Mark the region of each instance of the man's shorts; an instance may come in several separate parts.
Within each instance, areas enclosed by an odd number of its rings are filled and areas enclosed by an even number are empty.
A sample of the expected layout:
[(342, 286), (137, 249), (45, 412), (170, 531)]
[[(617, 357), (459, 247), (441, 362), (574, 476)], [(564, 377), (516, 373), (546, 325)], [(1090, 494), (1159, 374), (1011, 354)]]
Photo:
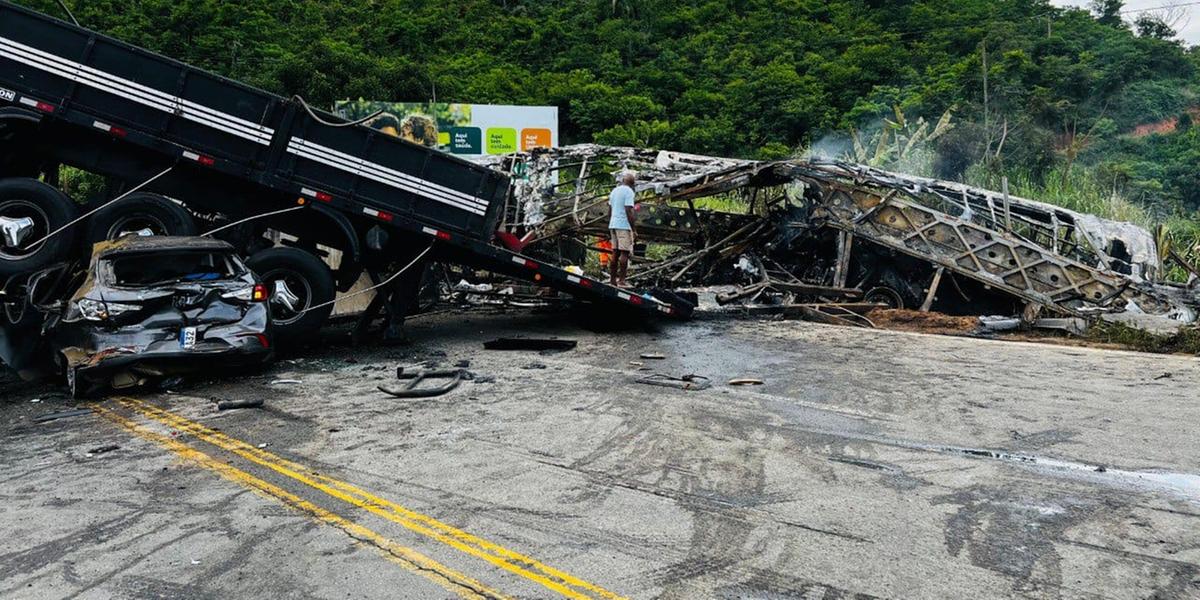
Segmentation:
[(612, 246), (614, 251), (621, 251), (632, 252), (634, 245), (634, 238), (632, 230), (624, 229), (610, 229)]

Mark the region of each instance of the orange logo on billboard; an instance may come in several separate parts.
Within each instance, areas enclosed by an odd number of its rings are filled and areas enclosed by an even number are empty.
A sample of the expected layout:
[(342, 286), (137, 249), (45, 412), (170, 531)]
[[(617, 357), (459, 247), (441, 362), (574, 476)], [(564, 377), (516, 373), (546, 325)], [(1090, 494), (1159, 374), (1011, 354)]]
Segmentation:
[(527, 151), (536, 148), (547, 148), (551, 147), (551, 130), (543, 128), (526, 128), (521, 130), (521, 151)]

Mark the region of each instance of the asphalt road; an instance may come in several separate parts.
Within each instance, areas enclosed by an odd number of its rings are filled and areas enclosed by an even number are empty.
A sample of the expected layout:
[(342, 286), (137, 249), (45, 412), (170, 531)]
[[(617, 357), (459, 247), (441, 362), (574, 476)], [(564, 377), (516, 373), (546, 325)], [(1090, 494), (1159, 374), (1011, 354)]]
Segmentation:
[[(259, 374), (101, 400), (86, 413), (43, 423), (32, 418), (76, 406), (45, 387), (8, 384), (0, 404), (0, 597), (9, 598), (821, 598), (1200, 598), (1200, 368), (1193, 358), (839, 328), (799, 322), (701, 322), (620, 333), (589, 333), (560, 315), (442, 315), (414, 321), (412, 346), (352, 350), (328, 342)], [(448, 367), (467, 360), (476, 377), (443, 398), (393, 400), (374, 388), (395, 382), (395, 367), (425, 361)], [(578, 338), (578, 349), (554, 353), (484, 351), (482, 341), (515, 334)], [(634, 378), (653, 372), (708, 375), (711, 389), (682, 390), (636, 384)], [(265, 409), (216, 411), (213, 400), (265, 399)], [(734, 377), (762, 378), (762, 386), (730, 387)]]

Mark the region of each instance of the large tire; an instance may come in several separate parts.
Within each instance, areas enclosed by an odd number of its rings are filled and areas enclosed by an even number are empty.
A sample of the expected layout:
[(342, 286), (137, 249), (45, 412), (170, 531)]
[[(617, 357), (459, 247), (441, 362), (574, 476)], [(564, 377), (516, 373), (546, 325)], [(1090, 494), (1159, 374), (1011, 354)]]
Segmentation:
[(0, 276), (32, 272), (65, 259), (72, 249), (77, 236), (76, 228), (67, 228), (39, 245), (31, 245), (50, 233), (71, 222), (78, 214), (78, 207), (70, 198), (55, 188), (37, 180), (25, 178), (0, 179), (0, 218), (31, 224), (20, 233), (18, 245), (12, 246), (7, 238), (0, 234)]
[(148, 229), (155, 235), (182, 236), (192, 236), (198, 233), (197, 226), (192, 216), (185, 208), (165, 197), (154, 193), (137, 192), (128, 196), (103, 208), (90, 217), (84, 240), (89, 250), (97, 242), (114, 239), (124, 234)]
[[(248, 258), (247, 264), (267, 287), (275, 339), (285, 343), (306, 339), (320, 329), (333, 310), (332, 304), (305, 312), (308, 307), (324, 304), (333, 300), (336, 292), (333, 276), (328, 266), (313, 254), (296, 248), (278, 247), (261, 251)], [(278, 295), (277, 283), (281, 281), (297, 300), (289, 303)]]

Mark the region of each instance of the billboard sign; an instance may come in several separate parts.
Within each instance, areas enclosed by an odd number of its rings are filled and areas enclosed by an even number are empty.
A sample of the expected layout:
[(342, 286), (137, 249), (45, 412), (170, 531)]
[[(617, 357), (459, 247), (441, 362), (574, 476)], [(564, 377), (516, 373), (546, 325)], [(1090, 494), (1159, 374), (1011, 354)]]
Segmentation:
[(552, 147), (558, 145), (558, 108), (550, 107), (449, 103), (419, 103), (348, 100), (336, 102), (334, 109), (336, 114), (350, 120), (360, 119), (379, 111), (383, 112), (367, 125), (414, 142), (466, 157), (489, 155), (500, 155), (542, 147)]

